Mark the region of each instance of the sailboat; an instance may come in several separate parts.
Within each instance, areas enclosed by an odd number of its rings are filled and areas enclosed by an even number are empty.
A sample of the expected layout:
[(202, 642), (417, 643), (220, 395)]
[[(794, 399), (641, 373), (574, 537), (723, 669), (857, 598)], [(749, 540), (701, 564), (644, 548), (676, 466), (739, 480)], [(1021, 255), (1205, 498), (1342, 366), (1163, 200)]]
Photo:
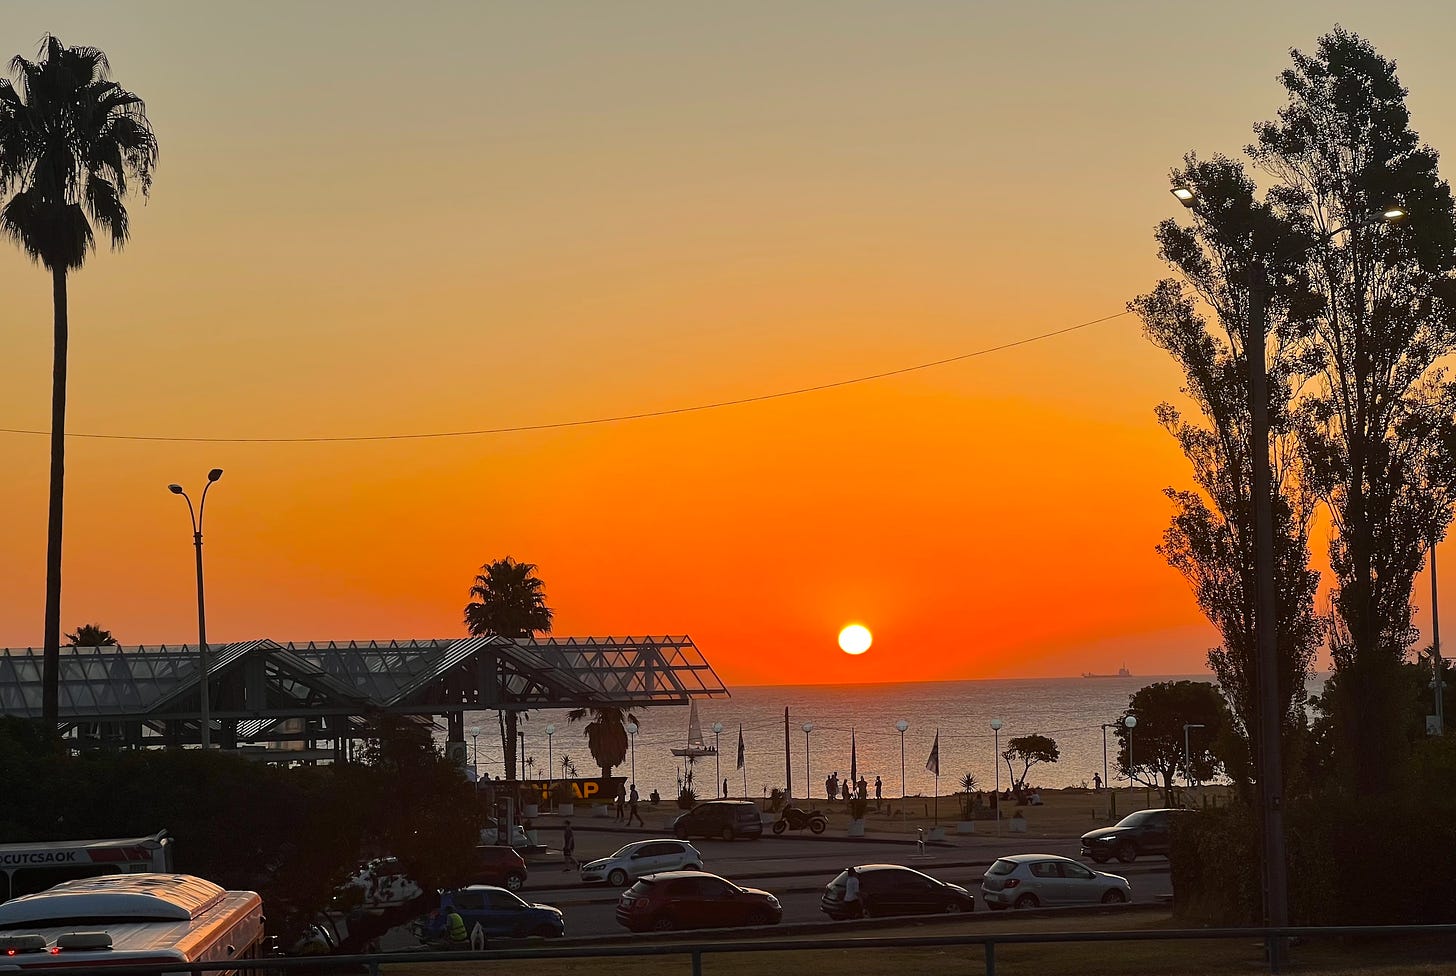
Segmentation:
[(673, 748), (671, 751), (673, 756), (694, 758), (703, 756), (716, 755), (717, 751), (716, 747), (704, 743), (697, 707), (696, 700), (690, 704), (689, 726), (686, 748)]

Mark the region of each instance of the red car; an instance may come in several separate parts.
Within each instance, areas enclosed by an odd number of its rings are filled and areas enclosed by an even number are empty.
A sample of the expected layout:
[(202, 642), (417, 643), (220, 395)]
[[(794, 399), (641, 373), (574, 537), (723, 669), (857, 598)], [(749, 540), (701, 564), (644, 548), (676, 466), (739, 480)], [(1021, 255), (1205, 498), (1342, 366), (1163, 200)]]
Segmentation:
[(782, 920), (782, 908), (776, 897), (767, 891), (741, 888), (722, 878), (706, 872), (684, 871), (668, 871), (642, 877), (621, 895), (616, 911), (617, 921), (632, 931), (665, 931), (713, 927), (753, 926), (777, 924)]
[(503, 846), (482, 845), (475, 848), (476, 860), (470, 883), (500, 886), (515, 892), (522, 888), (528, 876), (526, 864), (520, 854), (511, 847)]

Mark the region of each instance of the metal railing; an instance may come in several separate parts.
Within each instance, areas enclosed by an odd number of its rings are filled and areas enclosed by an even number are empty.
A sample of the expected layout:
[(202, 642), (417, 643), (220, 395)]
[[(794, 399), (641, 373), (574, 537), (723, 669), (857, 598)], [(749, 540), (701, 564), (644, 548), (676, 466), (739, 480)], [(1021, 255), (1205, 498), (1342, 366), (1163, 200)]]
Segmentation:
[[(692, 976), (701, 976), (703, 956), (747, 953), (858, 949), (907, 949), (981, 946), (986, 976), (995, 976), (997, 946), (1121, 942), (1171, 942), (1240, 939), (1313, 939), (1361, 936), (1456, 936), (1456, 924), (1422, 925), (1249, 928), (964, 934), (941, 936), (902, 936), (715, 942), (666, 942), (618, 946), (549, 946), (481, 951), (428, 951), (299, 957), (239, 959), (203, 965), (167, 964), (167, 973), (204, 973), (226, 969), (249, 973), (302, 973), (366, 968), (372, 976), (378, 976), (382, 966), (405, 967), (419, 964), (554, 959), (590, 959), (688, 956)], [(136, 966), (106, 965), (107, 976), (157, 974), (156, 963)], [(47, 964), (44, 971), (49, 976), (94, 976), (94, 967), (65, 968)]]

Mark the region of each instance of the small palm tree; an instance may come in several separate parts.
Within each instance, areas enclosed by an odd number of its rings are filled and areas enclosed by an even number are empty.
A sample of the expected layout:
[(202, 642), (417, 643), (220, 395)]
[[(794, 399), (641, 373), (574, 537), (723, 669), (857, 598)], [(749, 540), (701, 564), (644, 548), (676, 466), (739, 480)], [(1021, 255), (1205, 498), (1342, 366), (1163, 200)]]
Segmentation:
[(87, 624), (79, 627), (74, 633), (66, 634), (67, 646), (76, 647), (94, 647), (117, 646), (118, 642), (109, 630), (103, 629), (97, 624)]
[[(517, 562), (508, 556), (503, 559), (483, 565), (469, 591), (473, 600), (464, 608), (464, 623), (472, 636), (498, 636), (514, 640), (550, 632), (553, 613), (546, 603), (542, 582), (535, 574), (536, 564)], [(504, 710), (499, 713), (504, 759), (508, 779), (515, 779), (518, 712)]]
[(563, 753), (560, 760), (560, 765), (563, 779), (575, 778), (577, 775), (577, 768), (572, 759), (567, 754)]
[(612, 769), (622, 764), (626, 759), (629, 747), (629, 737), (626, 728), (626, 722), (638, 723), (637, 717), (616, 707), (574, 709), (568, 713), (568, 720), (573, 723), (591, 716), (592, 721), (587, 724), (584, 733), (587, 739), (590, 753), (602, 772), (604, 778), (610, 777)]
[(159, 149), (141, 98), (106, 79), (110, 66), (103, 51), (89, 47), (66, 47), (57, 37), (46, 36), (36, 62), (17, 56), (9, 63), (18, 83), (0, 77), (0, 233), (14, 239), (26, 254), (52, 272), (54, 343), (42, 694), (42, 719), (51, 728), (58, 718), (62, 530), (64, 487), (64, 450), (68, 344), (67, 279), (93, 249), (98, 228), (118, 250), (129, 238), (129, 217), (123, 202), (132, 184), (147, 196)]

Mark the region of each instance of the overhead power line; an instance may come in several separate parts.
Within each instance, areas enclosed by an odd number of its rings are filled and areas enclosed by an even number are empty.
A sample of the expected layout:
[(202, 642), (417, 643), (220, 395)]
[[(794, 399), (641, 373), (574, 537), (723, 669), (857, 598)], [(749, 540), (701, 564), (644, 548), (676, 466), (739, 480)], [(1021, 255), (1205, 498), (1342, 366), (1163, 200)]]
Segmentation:
[[(826, 383), (769, 393), (687, 406), (583, 419), (475, 429), (408, 433), (288, 437), (217, 437), (85, 432), (67, 432), (68, 438), (155, 442), (265, 444), (328, 443), (438, 439), (553, 430), (611, 424), (706, 411), (788, 398), (850, 386), (948, 365), (1071, 333), (1129, 315), (1130, 311), (1126, 310), (1070, 326), (942, 359)], [(49, 430), (0, 427), (0, 433), (49, 436)]]

